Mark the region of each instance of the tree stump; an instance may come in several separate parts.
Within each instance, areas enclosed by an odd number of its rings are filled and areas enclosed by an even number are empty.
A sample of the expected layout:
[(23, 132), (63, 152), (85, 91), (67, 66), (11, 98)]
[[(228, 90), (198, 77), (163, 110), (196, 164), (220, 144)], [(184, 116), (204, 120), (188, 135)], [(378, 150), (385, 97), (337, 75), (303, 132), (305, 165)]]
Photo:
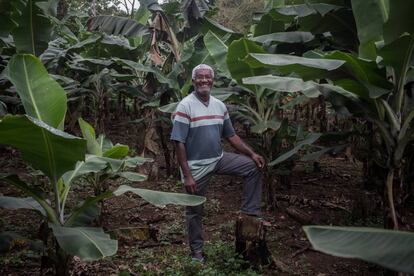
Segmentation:
[(237, 219), (236, 223), (236, 227), (235, 234), (236, 240), (235, 242), (236, 252), (241, 255), (244, 259), (248, 261), (254, 265), (268, 265), (272, 260), (270, 252), (267, 247), (265, 238), (266, 234), (267, 226), (265, 222), (257, 217), (245, 215), (240, 215)]

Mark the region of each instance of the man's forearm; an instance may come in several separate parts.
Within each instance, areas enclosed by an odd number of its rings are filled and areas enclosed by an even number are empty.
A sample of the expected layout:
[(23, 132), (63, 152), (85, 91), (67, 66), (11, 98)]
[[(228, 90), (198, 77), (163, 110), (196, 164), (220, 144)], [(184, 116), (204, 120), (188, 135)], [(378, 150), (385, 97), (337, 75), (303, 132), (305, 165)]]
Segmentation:
[(228, 137), (227, 139), (232, 146), (234, 148), (241, 153), (248, 156), (252, 156), (254, 153), (254, 152), (249, 146), (244, 143), (238, 135), (233, 135), (235, 136)]
[(185, 146), (183, 143), (176, 141), (175, 142), (175, 146), (178, 163), (182, 171), (184, 177), (187, 177), (192, 176), (191, 173), (190, 169), (188, 165), (187, 159)]

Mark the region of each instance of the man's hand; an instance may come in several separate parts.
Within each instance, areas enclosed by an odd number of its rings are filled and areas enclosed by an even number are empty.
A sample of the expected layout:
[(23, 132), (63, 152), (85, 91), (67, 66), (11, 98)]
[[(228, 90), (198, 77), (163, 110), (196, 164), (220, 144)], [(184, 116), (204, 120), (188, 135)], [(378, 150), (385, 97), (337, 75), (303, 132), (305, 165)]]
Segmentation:
[(235, 134), (235, 135), (228, 137), (227, 138), (227, 139), (233, 147), (241, 153), (245, 155), (250, 157), (256, 164), (258, 168), (263, 169), (265, 165), (265, 159), (261, 156), (257, 154), (248, 146), (243, 142), (239, 136)]
[(265, 165), (265, 159), (261, 156), (255, 153), (254, 153), (250, 156), (251, 158), (256, 164), (258, 168), (263, 169)]
[(184, 186), (187, 192), (187, 193), (191, 194), (195, 194), (196, 192), (196, 183), (193, 177), (192, 176), (188, 176), (184, 178)]

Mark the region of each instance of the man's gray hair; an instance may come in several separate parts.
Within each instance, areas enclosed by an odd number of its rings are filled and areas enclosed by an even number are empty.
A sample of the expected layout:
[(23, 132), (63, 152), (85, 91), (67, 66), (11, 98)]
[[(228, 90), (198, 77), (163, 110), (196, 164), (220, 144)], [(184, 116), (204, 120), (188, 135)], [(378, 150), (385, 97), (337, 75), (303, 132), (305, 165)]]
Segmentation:
[(192, 79), (194, 80), (196, 75), (196, 71), (204, 69), (210, 70), (212, 74), (213, 79), (214, 77), (214, 70), (208, 65), (204, 64), (201, 64), (197, 65), (197, 66), (193, 68), (192, 73)]

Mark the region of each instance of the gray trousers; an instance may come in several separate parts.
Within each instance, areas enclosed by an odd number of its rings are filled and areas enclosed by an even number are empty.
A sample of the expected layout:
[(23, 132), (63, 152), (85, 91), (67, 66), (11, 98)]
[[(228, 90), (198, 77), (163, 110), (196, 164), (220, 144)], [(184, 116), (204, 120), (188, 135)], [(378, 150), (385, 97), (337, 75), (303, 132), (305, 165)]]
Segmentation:
[[(243, 186), (241, 212), (250, 215), (259, 215), (260, 213), (261, 198), (262, 192), (262, 174), (252, 159), (244, 155), (224, 152), (223, 156), (217, 164), (214, 171), (196, 181), (197, 187), (196, 195), (205, 196), (209, 180), (213, 174), (226, 175), (234, 175), (243, 177)], [(192, 252), (203, 250), (203, 232), (202, 227), (203, 205), (199, 205), (192, 207), (186, 207), (186, 221), (190, 247)]]

